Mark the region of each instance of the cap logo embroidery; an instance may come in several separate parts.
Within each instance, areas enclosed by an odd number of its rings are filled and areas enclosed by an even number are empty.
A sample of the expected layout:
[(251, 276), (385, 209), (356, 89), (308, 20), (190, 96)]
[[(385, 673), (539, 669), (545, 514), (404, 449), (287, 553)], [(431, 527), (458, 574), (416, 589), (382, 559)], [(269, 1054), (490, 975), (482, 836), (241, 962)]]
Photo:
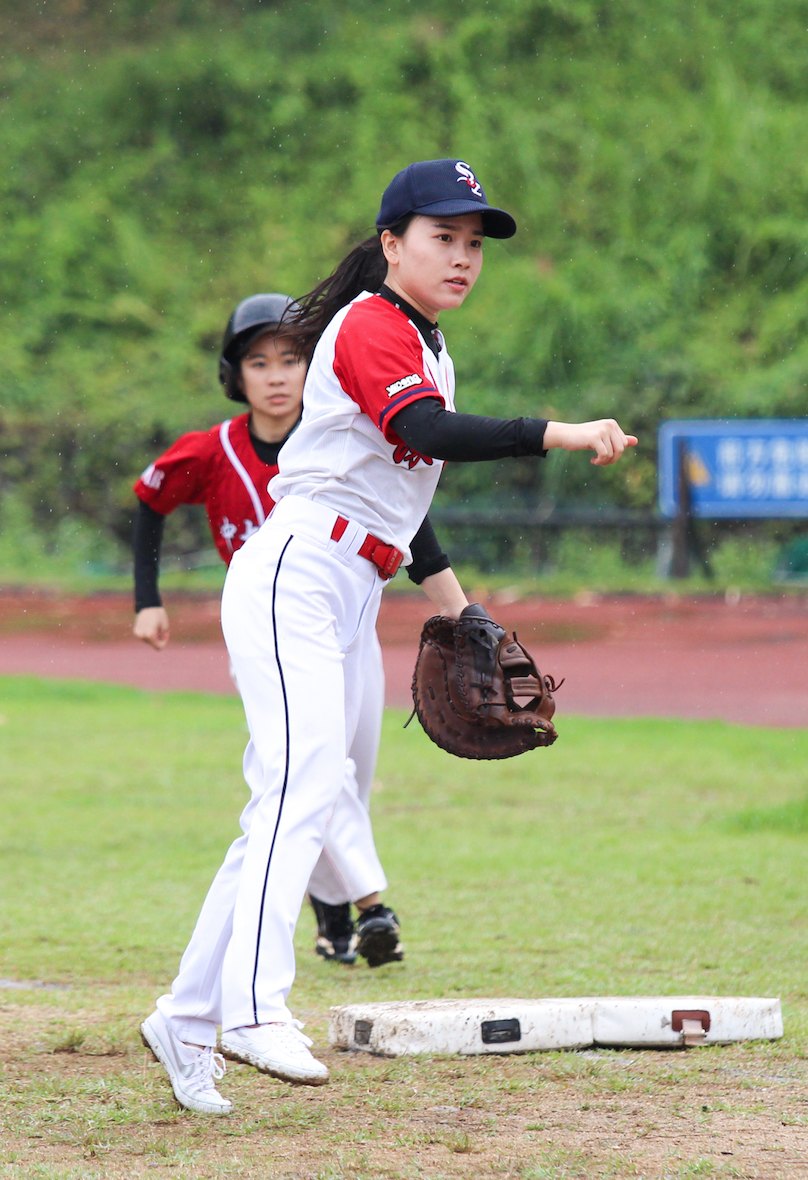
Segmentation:
[(458, 178), (458, 183), (465, 182), (469, 187), (475, 196), (482, 196), (482, 191), (480, 185), (470, 167), (462, 161), (458, 161), (455, 166), (455, 170), (461, 175)]
[(412, 374), (397, 381), (386, 387), (387, 397), (391, 397), (413, 386), (418, 385), (422, 382), (422, 377), (416, 374)]

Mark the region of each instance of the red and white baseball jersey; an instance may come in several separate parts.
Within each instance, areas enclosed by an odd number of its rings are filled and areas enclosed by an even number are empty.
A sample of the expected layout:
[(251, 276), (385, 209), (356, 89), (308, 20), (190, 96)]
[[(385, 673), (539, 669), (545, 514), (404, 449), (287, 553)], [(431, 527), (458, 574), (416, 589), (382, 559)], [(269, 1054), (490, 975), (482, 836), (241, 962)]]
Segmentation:
[(264, 463), (257, 455), (250, 439), (248, 426), (250, 414), (246, 413), (203, 432), (193, 432), (183, 435), (158, 459), (147, 468), (133, 487), (138, 498), (162, 515), (168, 515), (182, 504), (204, 504), (215, 544), (224, 561), (229, 564), (233, 554), (264, 521), (274, 505), (267, 490), (268, 481), (277, 473), (277, 466)]
[(279, 472), (269, 487), (274, 501), (290, 494), (328, 505), (403, 552), (405, 565), (411, 561), (409, 545), (430, 507), (444, 463), (410, 450), (389, 426), (390, 419), (405, 406), (423, 397), (439, 398), (447, 410), (454, 411), (454, 368), (444, 346), (436, 358), (406, 313), (379, 296), (364, 292), (334, 316), (316, 347), (305, 381), (302, 421), (279, 455)]

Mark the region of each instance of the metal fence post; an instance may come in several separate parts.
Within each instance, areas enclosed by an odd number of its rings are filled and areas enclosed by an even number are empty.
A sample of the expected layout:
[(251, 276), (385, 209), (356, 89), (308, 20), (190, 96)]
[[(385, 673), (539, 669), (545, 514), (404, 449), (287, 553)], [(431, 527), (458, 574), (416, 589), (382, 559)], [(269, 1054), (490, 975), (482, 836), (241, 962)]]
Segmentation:
[(677, 445), (678, 508), (672, 527), (672, 553), (670, 567), (670, 578), (686, 578), (690, 571), (691, 504), (690, 489), (687, 466), (687, 444), (685, 439), (679, 439)]
[(680, 438), (677, 445), (678, 511), (671, 527), (672, 553), (670, 564), (670, 578), (686, 578), (690, 572), (690, 562), (691, 556), (697, 560), (706, 578), (712, 580), (714, 574), (706, 552), (701, 543), (692, 509), (691, 491), (688, 466), (687, 439)]

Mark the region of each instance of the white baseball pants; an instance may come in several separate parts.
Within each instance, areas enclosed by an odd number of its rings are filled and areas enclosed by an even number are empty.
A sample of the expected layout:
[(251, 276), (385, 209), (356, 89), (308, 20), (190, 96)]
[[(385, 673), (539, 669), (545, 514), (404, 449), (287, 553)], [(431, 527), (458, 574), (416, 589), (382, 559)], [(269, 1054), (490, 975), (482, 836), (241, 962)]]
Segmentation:
[(387, 887), (387, 881), (378, 859), (370, 830), (362, 818), (355, 814), (356, 798), (368, 813), (377, 760), (384, 706), (385, 685), (381, 650), (375, 628), (368, 636), (363, 657), (364, 669), (357, 723), (346, 766), (346, 782), (326, 831), (324, 847), (309, 881), (308, 892), (326, 904), (337, 905), (366, 897)]
[(170, 994), (160, 997), (157, 1005), (180, 1039), (215, 1046), (217, 1023), (225, 1029), (292, 1018), (285, 1003), (295, 975), (293, 935), (303, 896), (323, 849), (331, 816), (353, 816), (348, 825), (367, 851), (373, 842), (368, 811), (358, 796), (355, 777), (346, 774), (346, 752), (353, 747), (364, 698), (364, 678), (377, 650), (375, 627), (383, 583), (372, 564), (357, 554), (367, 532), (351, 522), (338, 542), (330, 538), (338, 513), (300, 497), (284, 497), (268, 520), (233, 557), (222, 599), (222, 626), (245, 708), (250, 734), (243, 770), (252, 795), (240, 819), (243, 835), (234, 841), (210, 889)]
[[(313, 871), (308, 888), (310, 894), (327, 904), (338, 905), (349, 903), (386, 889), (387, 883), (372, 840), (367, 841), (367, 827), (362, 820), (358, 824), (355, 812), (355, 797), (369, 811), (379, 747), (384, 707), (385, 685), (382, 655), (376, 631), (368, 641), (361, 705), (355, 734), (346, 764), (346, 782), (327, 829), (323, 850)], [(231, 676), (238, 689), (235, 671), (231, 661)]]

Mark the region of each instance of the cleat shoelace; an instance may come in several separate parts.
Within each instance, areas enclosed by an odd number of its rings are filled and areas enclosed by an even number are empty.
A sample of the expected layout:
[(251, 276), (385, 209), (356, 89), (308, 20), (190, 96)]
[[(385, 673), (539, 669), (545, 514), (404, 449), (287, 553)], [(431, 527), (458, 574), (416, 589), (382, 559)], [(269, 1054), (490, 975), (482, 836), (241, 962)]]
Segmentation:
[(302, 1022), (296, 1019), (290, 1023), (277, 1025), (273, 1029), (273, 1034), (279, 1038), (285, 1048), (299, 1055), (309, 1056), (308, 1049), (313, 1045), (313, 1041), (301, 1031), (305, 1026)]
[(226, 1072), (226, 1065), (223, 1056), (211, 1048), (200, 1051), (196, 1069), (189, 1080), (189, 1084), (199, 1089), (200, 1093), (209, 1092), (217, 1093), (215, 1083), (223, 1078)]

